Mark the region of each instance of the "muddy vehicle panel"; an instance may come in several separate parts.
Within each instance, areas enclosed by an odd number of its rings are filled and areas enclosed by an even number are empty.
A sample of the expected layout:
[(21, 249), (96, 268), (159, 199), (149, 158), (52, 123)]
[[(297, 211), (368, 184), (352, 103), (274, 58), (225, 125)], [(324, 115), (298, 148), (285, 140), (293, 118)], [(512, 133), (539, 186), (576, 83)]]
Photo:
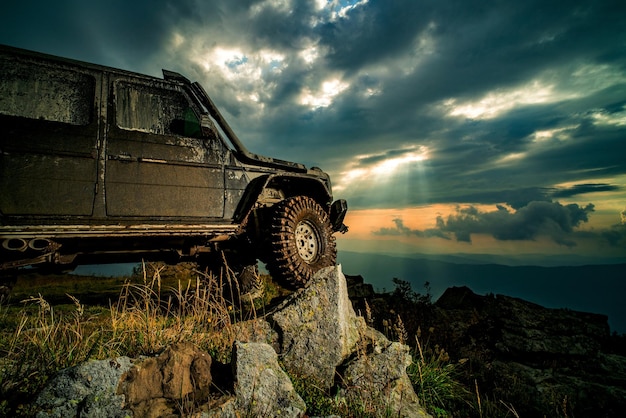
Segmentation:
[(317, 269), (336, 263), (334, 232), (347, 230), (343, 223), (347, 205), (342, 199), (333, 203), (330, 179), (322, 170), (254, 154), (245, 148), (202, 87), (178, 74), (164, 70), (163, 79), (96, 65), (0, 46), (0, 270), (6, 273), (25, 266), (45, 267), (157, 258), (174, 261), (209, 260), (225, 251), (233, 256), (233, 266), (246, 266), (262, 259), (274, 275), (288, 285), (297, 286), (306, 282)]
[(105, 177), (104, 182), (106, 190), (106, 215), (113, 217), (145, 217), (152, 218), (201, 217), (224, 218), (224, 170), (229, 151), (217, 137), (203, 136), (196, 110), (191, 107), (192, 102), (180, 91), (170, 88), (164, 83), (128, 81), (117, 78), (113, 84), (112, 117), (108, 126)]
[(34, 62), (17, 60), (13, 61), (10, 56), (2, 55), (0, 59), (1, 72), (0, 83), (1, 159), (2, 187), (0, 195), (0, 211), (6, 216), (51, 215), (87, 216), (92, 214), (97, 179), (98, 133), (98, 120), (93, 113), (93, 104), (95, 100), (96, 74), (86, 71), (80, 72), (61, 67), (53, 68)]

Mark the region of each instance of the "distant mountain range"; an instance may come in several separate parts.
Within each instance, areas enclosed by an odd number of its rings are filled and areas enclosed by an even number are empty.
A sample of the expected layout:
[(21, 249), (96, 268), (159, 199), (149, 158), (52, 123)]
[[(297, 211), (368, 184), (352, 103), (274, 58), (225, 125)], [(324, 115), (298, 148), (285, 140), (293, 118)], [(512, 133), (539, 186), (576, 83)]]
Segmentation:
[(519, 265), (523, 259), (507, 258), (509, 265), (491, 263), (487, 262), (495, 259), (490, 256), (446, 255), (417, 258), (344, 251), (339, 251), (338, 262), (342, 265), (344, 273), (350, 275), (360, 275), (378, 291), (393, 290), (392, 278), (396, 278), (410, 282), (414, 290), (419, 293), (425, 293), (424, 282), (430, 282), (430, 293), (435, 301), (446, 288), (453, 286), (467, 286), (478, 294), (494, 293), (517, 297), (550, 308), (565, 308), (608, 315), (611, 330), (620, 333), (626, 333), (626, 304), (624, 300), (626, 293), (626, 263), (593, 265), (589, 264), (579, 265), (586, 261), (578, 256), (576, 260), (578, 265), (556, 266)]
[(485, 254), (464, 253), (444, 254), (408, 253), (395, 253), (380, 251), (352, 251), (348, 250), (348, 252), (368, 253), (374, 253), (394, 257), (407, 258), (412, 259), (440, 261), (457, 264), (496, 264), (510, 266), (535, 266), (552, 267), (571, 266), (615, 264), (626, 264), (626, 257), (613, 257), (599, 258), (596, 256), (583, 256), (579, 254)]

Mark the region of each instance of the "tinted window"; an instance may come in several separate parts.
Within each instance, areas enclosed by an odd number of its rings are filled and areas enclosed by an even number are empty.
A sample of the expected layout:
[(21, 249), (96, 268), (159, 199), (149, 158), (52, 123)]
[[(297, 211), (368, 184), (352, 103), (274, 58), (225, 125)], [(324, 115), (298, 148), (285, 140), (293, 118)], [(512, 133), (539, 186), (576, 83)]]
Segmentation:
[(121, 128), (156, 134), (181, 135), (189, 137), (199, 137), (201, 133), (199, 120), (183, 94), (178, 91), (160, 88), (148, 85), (119, 82), (116, 89), (116, 117), (117, 125)]
[(61, 68), (52, 67), (26, 62), (14, 61), (7, 58), (0, 58), (0, 114), (66, 123), (74, 125), (88, 125), (91, 119), (95, 88), (95, 80), (92, 76)]

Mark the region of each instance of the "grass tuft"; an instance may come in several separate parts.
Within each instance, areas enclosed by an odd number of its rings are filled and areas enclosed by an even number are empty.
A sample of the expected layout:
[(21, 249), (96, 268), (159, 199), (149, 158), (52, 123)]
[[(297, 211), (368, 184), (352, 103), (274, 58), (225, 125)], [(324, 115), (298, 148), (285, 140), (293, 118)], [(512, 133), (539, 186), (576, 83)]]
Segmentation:
[(192, 270), (176, 274), (172, 281), (168, 271), (167, 286), (162, 277), (165, 265), (143, 265), (140, 277), (126, 280), (114, 302), (110, 302), (108, 309), (97, 307), (85, 308), (76, 296), (67, 295), (71, 304), (54, 306), (41, 295), (27, 297), (18, 311), (12, 306), (0, 305), (1, 326), (0, 333), (0, 416), (30, 416), (34, 413), (28, 406), (50, 377), (59, 370), (79, 364), (89, 359), (103, 359), (125, 355), (131, 357), (156, 354), (175, 342), (190, 342), (207, 351), (220, 360), (229, 358), (236, 331), (235, 322), (256, 314), (254, 307), (244, 314), (241, 304), (235, 307), (231, 301), (239, 299), (235, 295), (223, 296), (224, 281), (230, 281), (229, 289), (237, 289), (235, 278), (227, 273), (221, 277)]

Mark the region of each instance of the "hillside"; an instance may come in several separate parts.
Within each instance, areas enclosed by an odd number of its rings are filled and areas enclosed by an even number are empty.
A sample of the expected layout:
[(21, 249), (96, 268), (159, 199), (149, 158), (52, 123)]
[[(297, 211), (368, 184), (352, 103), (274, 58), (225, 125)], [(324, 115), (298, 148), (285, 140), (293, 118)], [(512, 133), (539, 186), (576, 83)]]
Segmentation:
[(626, 264), (618, 264), (544, 267), (540, 266), (511, 266), (495, 264), (479, 264), (457, 263), (428, 259), (419, 259), (342, 251), (339, 255), (339, 260), (346, 274), (360, 275), (377, 290), (391, 290), (393, 286), (390, 279), (394, 277), (409, 282), (416, 291), (421, 292), (425, 282), (429, 282), (433, 299), (437, 299), (448, 288), (454, 286), (467, 286), (479, 294), (497, 293), (517, 297), (551, 308), (566, 308), (608, 315), (611, 330), (622, 334), (626, 332), (626, 306), (623, 302), (623, 296), (626, 292)]
[[(231, 290), (213, 277), (205, 276), (187, 266), (150, 265), (146, 275), (139, 271), (130, 279), (69, 276), (31, 276), (18, 279), (14, 295), (29, 300), (25, 306), (17, 299), (2, 307), (0, 349), (4, 355), (0, 377), (0, 415), (29, 416), (33, 411), (54, 410), (51, 416), (72, 416), (74, 410), (86, 416), (110, 407), (115, 416), (125, 416), (129, 401), (136, 417), (169, 415), (203, 417), (202, 412), (222, 408), (221, 417), (253, 406), (272, 415), (278, 407), (282, 416), (313, 416), (380, 417), (390, 407), (401, 416), (471, 417), (534, 416), (572, 417), (577, 416), (618, 417), (626, 406), (626, 338), (610, 334), (607, 316), (568, 309), (550, 309), (513, 296), (476, 294), (468, 287), (449, 287), (438, 299), (403, 280), (388, 280), (388, 292), (377, 292), (359, 276), (344, 276), (341, 268), (330, 269), (333, 274), (319, 275), (308, 287), (289, 293), (264, 276), (264, 296), (251, 305), (240, 299), (229, 300)], [(280, 397), (257, 398), (257, 391), (273, 393), (280, 387)], [(510, 269), (499, 266), (482, 266), (504, 274)], [(171, 389), (184, 383), (185, 396)], [(178, 378), (167, 378), (176, 369)], [(430, 266), (444, 267), (439, 260)]]

